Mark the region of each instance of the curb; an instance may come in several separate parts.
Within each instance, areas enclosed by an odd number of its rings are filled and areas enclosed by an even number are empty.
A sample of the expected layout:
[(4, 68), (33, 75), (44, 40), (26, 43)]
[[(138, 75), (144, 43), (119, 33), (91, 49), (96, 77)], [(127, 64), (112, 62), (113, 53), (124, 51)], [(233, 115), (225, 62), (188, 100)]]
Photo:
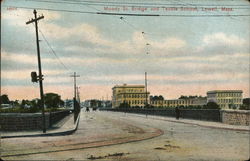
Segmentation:
[[(227, 127), (221, 127), (208, 125), (204, 125), (196, 123), (187, 122), (181, 121), (169, 120), (166, 118), (167, 119), (161, 118), (152, 118), (156, 115), (147, 115), (147, 118), (150, 118), (151, 116), (151, 119), (161, 120), (171, 122), (177, 123), (181, 123), (185, 124), (194, 125), (202, 127), (211, 128), (217, 129), (230, 130), (239, 131), (243, 131), (250, 132), (250, 127), (249, 125), (249, 129), (239, 129)], [(129, 113), (135, 115), (139, 115), (141, 118), (143, 115), (144, 114)], [(161, 115), (160, 117), (162, 117)]]
[(41, 137), (52, 136), (56, 136), (69, 135), (73, 133), (77, 130), (80, 118), (80, 112), (79, 114), (75, 124), (73, 129), (60, 132), (49, 133), (35, 134), (20, 135), (14, 136), (0, 136), (1, 139), (7, 138), (11, 138), (26, 137)]
[(195, 123), (185, 122), (181, 121), (177, 121), (164, 119), (159, 119), (157, 120), (162, 120), (171, 122), (180, 123), (194, 125), (202, 127), (212, 128), (217, 129), (229, 130), (240, 131), (245, 131), (249, 132), (250, 130), (250, 129), (238, 129), (227, 127), (220, 127), (207, 125), (203, 125)]

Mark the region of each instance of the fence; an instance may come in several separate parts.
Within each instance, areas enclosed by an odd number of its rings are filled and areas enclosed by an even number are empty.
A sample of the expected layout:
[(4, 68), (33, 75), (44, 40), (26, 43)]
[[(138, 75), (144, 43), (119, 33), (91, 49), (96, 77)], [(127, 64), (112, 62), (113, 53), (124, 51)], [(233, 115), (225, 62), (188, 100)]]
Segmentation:
[[(180, 109), (180, 117), (183, 118), (193, 119), (200, 120), (214, 121), (219, 122), (221, 121), (220, 110), (210, 109)], [(175, 109), (135, 109), (131, 108), (129, 109), (102, 109), (104, 110), (118, 112), (134, 113), (139, 114), (152, 115), (163, 116), (174, 117), (176, 116), (175, 111)]]
[[(0, 131), (14, 131), (29, 130), (33, 130), (42, 129), (43, 125), (42, 122), (43, 118), (41, 113), (0, 113)], [(62, 119), (66, 116), (70, 114), (70, 110), (63, 110), (65, 111), (53, 112), (49, 113), (45, 113), (45, 118), (46, 128), (48, 128)]]

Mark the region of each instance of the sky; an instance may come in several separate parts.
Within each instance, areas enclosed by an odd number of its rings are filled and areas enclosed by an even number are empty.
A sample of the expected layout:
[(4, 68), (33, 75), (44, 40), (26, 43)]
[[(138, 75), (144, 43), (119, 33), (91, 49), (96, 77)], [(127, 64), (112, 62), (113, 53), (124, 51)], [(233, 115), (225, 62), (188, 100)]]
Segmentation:
[[(45, 93), (51, 92), (58, 93), (64, 99), (73, 98), (73, 78), (69, 76), (75, 72), (81, 76), (77, 78), (77, 86), (80, 86), (80, 96), (82, 100), (89, 99), (111, 99), (112, 87), (116, 85), (129, 84), (144, 84), (144, 75), (147, 71), (148, 79), (148, 90), (151, 95), (163, 95), (165, 99), (174, 99), (184, 95), (199, 95), (206, 96), (206, 92), (210, 90), (243, 90), (243, 97), (249, 97), (250, 25), (250, 8), (250, 3), (245, 0), (205, 0), (201, 1), (189, 0), (179, 0), (133, 1), (129, 0), (125, 1), (117, 0), (90, 1), (82, 0), (73, 1), (63, 0), (3, 0), (1, 4), (1, 94), (7, 94), (11, 100), (31, 99), (39, 98), (39, 84), (31, 82), (30, 72), (34, 71), (38, 72), (36, 45), (35, 28), (33, 24), (26, 25), (25, 23), (34, 17), (33, 9), (37, 9), (38, 16), (44, 15), (44, 19), (39, 20), (38, 24), (39, 30), (39, 37), (44, 89)], [(117, 15), (98, 14), (96, 13), (116, 13)], [(137, 15), (118, 15), (117, 14), (139, 14)]]

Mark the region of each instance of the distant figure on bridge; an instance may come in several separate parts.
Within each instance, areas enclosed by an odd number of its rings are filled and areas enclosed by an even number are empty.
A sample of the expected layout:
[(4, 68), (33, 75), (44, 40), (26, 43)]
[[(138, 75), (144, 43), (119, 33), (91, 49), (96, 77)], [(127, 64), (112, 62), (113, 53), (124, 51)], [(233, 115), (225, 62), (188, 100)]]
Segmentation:
[(86, 106), (86, 112), (89, 112), (90, 111), (88, 106), (87, 108)]
[(176, 115), (176, 119), (179, 120), (180, 115), (180, 111), (179, 107), (176, 107), (175, 110)]

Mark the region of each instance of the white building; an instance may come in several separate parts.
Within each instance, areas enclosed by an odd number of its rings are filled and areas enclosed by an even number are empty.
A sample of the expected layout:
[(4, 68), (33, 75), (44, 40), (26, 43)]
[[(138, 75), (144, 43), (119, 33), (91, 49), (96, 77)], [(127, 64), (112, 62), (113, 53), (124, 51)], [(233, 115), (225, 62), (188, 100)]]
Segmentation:
[(208, 91), (207, 94), (207, 102), (214, 102), (218, 104), (221, 109), (238, 108), (242, 105), (242, 97), (243, 91), (241, 90), (216, 90), (212, 91)]

